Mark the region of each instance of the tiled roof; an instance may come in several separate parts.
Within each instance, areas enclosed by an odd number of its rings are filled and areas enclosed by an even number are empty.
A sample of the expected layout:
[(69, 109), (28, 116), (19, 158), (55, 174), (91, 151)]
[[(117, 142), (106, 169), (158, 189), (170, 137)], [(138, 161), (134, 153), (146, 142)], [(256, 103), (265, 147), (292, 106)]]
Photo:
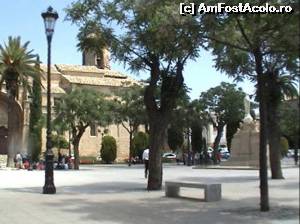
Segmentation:
[(134, 85), (132, 84), (137, 84), (137, 80), (136, 82), (135, 80), (130, 78), (122, 79), (106, 77), (95, 77), (83, 76), (63, 75), (64, 78), (71, 83), (76, 84), (86, 85), (101, 86), (111, 86), (115, 87), (120, 86), (125, 86), (123, 87)]
[[(63, 78), (69, 82), (75, 84), (85, 85), (104, 86), (114, 86), (112, 87), (122, 86), (124, 87), (133, 85), (134, 84), (139, 84), (139, 82), (119, 72), (107, 69), (100, 69), (95, 66), (75, 65), (58, 64), (51, 66), (51, 74), (59, 74)], [(47, 65), (41, 64), (41, 68), (45, 76), (47, 70)], [(58, 89), (53, 91), (53, 93), (64, 93), (64, 90), (57, 86)]]
[(127, 78), (127, 76), (119, 72), (118, 72), (112, 70), (104, 69), (100, 69), (95, 66), (79, 65), (72, 65), (58, 64), (60, 65), (56, 65), (57, 70), (58, 70), (62, 73), (68, 72), (85, 73), (97, 73), (103, 75), (107, 77), (118, 78)]
[(78, 65), (74, 65), (58, 64), (56, 66), (59, 71), (63, 73), (66, 72), (70, 72), (87, 73), (103, 73), (102, 71), (95, 66), (88, 66)]
[[(51, 74), (61, 74), (54, 65), (51, 65)], [(47, 73), (47, 65), (45, 64), (40, 64), (40, 66), (41, 70), (45, 73)]]

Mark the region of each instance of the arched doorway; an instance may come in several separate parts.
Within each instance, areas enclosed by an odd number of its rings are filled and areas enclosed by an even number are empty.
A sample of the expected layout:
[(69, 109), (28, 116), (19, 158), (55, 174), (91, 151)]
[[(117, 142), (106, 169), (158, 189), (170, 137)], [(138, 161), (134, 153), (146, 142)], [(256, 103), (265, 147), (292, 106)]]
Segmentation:
[(6, 155), (8, 152), (8, 129), (6, 127), (2, 126), (0, 128), (0, 155)]
[[(0, 148), (0, 154), (8, 155), (10, 161), (13, 158), (15, 154), (22, 149), (22, 139), (23, 133), (22, 135), (24, 124), (24, 117), (23, 110), (20, 104), (16, 101), (10, 101), (7, 96), (4, 92), (0, 92)], [(10, 115), (8, 112), (8, 106), (10, 102)], [(9, 121), (8, 117), (13, 118)], [(12, 129), (8, 130), (10, 126)]]

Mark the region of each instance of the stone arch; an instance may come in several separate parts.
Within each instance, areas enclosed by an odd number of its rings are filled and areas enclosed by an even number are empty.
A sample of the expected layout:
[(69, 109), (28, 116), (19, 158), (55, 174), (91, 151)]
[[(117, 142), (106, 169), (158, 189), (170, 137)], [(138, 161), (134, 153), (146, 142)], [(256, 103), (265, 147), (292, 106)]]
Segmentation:
[[(5, 128), (7, 130), (7, 147), (6, 149), (2, 149), (2, 152), (5, 152), (13, 156), (19, 151), (21, 151), (22, 147), (22, 138), (24, 123), (24, 115), (22, 107), (17, 101), (13, 101), (11, 104), (11, 114), (8, 115), (8, 105), (10, 101), (6, 93), (0, 92), (0, 123), (0, 127), (2, 127), (2, 132), (5, 132)], [(8, 117), (13, 118), (10, 122), (11, 130), (8, 130)], [(10, 144), (8, 140), (10, 137), (14, 137)], [(5, 134), (3, 134), (1, 138), (5, 138)]]

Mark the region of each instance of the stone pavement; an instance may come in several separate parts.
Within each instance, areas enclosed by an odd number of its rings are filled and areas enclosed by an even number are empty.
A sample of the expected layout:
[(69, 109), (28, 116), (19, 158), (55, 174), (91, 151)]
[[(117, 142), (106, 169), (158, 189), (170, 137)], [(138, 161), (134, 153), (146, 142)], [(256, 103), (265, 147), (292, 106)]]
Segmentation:
[(212, 224), (231, 223), (243, 224), (254, 223), (275, 224), (284, 223), (293, 224), (299, 223), (299, 168), (284, 169), (285, 180), (269, 180), (271, 211), (266, 213), (259, 212), (259, 193), (258, 170), (193, 169), (185, 166), (169, 164), (164, 166), (164, 180), (176, 180), (202, 182), (222, 182), (222, 200), (217, 202), (205, 202), (197, 198), (203, 198), (203, 190), (191, 189), (183, 189), (181, 198), (166, 198), (163, 191), (146, 192), (146, 181), (143, 177), (143, 165), (128, 166), (124, 165), (108, 165), (82, 166), (80, 171), (55, 171), (55, 183), (57, 190), (57, 195), (45, 195), (41, 194), (44, 181), (44, 171), (0, 170), (0, 224), (51, 224), (55, 223), (90, 224), (102, 223), (107, 224), (189, 224), (199, 223)]

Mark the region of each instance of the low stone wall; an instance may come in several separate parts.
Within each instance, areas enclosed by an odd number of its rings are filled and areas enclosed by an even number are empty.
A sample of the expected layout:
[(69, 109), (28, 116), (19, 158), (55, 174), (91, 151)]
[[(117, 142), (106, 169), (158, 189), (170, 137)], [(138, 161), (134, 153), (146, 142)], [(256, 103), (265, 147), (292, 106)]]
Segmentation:
[(0, 155), (0, 168), (5, 168), (7, 164), (7, 155)]

